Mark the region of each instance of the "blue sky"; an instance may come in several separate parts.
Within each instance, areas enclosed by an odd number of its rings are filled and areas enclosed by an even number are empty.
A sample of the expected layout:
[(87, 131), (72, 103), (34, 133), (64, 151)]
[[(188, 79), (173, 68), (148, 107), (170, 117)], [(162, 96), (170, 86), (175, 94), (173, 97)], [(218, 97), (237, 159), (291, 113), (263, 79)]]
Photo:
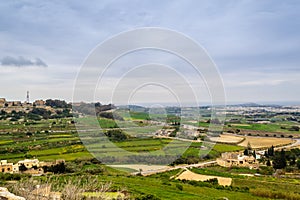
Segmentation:
[(47, 98), (57, 98), (71, 100), (74, 81), (80, 66), (89, 53), (97, 45), (113, 35), (136, 28), (145, 27), (161, 27), (178, 31), (192, 38), (205, 48), (218, 67), (223, 79), (228, 102), (299, 101), (300, 71), (300, 1), (282, 1), (276, 0), (254, 1), (234, 0), (220, 1), (133, 1), (90, 1), (86, 3), (82, 1), (7, 1), (1, 0), (0, 5), (0, 84), (1, 96), (11, 99), (17, 99), (24, 100), (28, 89), (31, 93), (32, 99)]

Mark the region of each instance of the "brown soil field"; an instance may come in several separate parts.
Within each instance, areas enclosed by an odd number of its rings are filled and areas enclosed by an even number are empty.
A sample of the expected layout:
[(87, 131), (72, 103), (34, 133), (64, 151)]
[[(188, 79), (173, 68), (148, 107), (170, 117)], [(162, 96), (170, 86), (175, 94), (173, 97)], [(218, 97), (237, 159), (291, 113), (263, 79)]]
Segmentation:
[(230, 186), (232, 182), (232, 179), (230, 178), (221, 177), (217, 176), (212, 176), (197, 174), (188, 170), (185, 171), (179, 175), (176, 179), (183, 180), (183, 179), (187, 180), (204, 181), (215, 178), (219, 179), (218, 180), (218, 184), (221, 185), (226, 186)]
[(248, 143), (249, 142), (252, 148), (257, 148), (255, 149), (262, 148), (267, 148), (272, 146), (273, 145), (274, 147), (286, 145), (290, 144), (294, 142), (295, 141), (289, 138), (278, 138), (266, 137), (262, 137), (244, 136), (245, 140), (242, 143), (238, 144), (240, 146), (247, 147)]
[(229, 143), (233, 144), (241, 142), (243, 139), (243, 137), (239, 136), (232, 135), (228, 134), (223, 134), (218, 137), (211, 137), (210, 140), (214, 142)]

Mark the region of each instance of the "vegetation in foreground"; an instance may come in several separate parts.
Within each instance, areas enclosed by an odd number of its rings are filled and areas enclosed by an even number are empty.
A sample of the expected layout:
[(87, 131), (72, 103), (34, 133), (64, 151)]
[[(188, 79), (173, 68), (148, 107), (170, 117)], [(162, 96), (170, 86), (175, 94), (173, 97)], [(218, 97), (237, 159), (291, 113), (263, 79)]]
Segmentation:
[[(215, 175), (225, 177), (230, 176), (233, 180), (232, 186), (221, 186), (212, 181), (203, 182), (180, 180), (172, 178), (180, 173), (182, 169), (179, 169), (146, 177), (140, 176), (134, 176), (125, 172), (121, 172), (98, 163), (94, 164), (92, 160), (77, 160), (66, 165), (68, 172), (61, 174), (49, 174), (39, 177), (30, 177), (26, 175), (11, 175), (4, 180), (2, 175), (2, 183), (9, 187), (11, 191), (17, 194), (32, 198), (29, 191), (34, 191), (36, 185), (45, 186), (51, 186), (51, 191), (55, 192), (59, 192), (67, 199), (102, 199), (107, 195), (115, 195), (115, 199), (223, 199), (221, 198), (235, 199), (300, 199), (300, 194), (298, 189), (300, 185), (299, 179), (293, 178), (277, 178), (270, 176), (250, 177), (239, 175), (241, 173), (254, 173), (254, 170), (244, 169), (231, 169), (220, 167), (212, 167), (205, 169), (190, 169), (195, 173)], [(16, 183), (10, 180), (20, 180)]]

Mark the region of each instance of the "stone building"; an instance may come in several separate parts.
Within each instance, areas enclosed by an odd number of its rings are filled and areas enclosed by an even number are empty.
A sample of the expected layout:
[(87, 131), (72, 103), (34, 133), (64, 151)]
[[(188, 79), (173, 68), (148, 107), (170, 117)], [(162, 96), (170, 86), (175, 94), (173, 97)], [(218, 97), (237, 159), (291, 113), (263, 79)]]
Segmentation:
[[(49, 166), (56, 165), (61, 163), (65, 163), (65, 161), (64, 159), (60, 159), (56, 160), (53, 162), (47, 162), (41, 161), (41, 162), (37, 159), (26, 159), (24, 160), (19, 161), (15, 164), (6, 162), (8, 161), (6, 160), (1, 160), (0, 163), (0, 173), (18, 173), (20, 172), (35, 175), (40, 175), (44, 173), (43, 167), (45, 166)], [(27, 169), (24, 171), (23, 169), (22, 171), (20, 170), (20, 166), (24, 164), (24, 165)]]
[(33, 103), (33, 105), (38, 106), (44, 106), (45, 105), (45, 101), (43, 100), (35, 100)]
[(37, 159), (26, 159), (21, 161), (20, 161), (17, 163), (20, 167), (23, 163), (24, 165), (27, 169), (29, 169), (33, 167), (39, 167), (39, 160)]
[(5, 103), (6, 103), (6, 99), (4, 98), (0, 98), (0, 108), (4, 107)]
[(218, 158), (217, 160), (217, 164), (224, 167), (247, 167), (251, 169), (255, 169), (259, 167), (259, 163), (255, 158), (254, 156), (246, 156), (242, 154), (238, 153), (234, 153), (226, 152), (227, 153), (222, 153), (221, 158)]
[(7, 160), (1, 160), (0, 163), (0, 172), (5, 173), (13, 173), (13, 163), (8, 163)]
[(20, 101), (9, 101), (5, 103), (5, 107), (18, 107), (22, 106), (22, 102)]

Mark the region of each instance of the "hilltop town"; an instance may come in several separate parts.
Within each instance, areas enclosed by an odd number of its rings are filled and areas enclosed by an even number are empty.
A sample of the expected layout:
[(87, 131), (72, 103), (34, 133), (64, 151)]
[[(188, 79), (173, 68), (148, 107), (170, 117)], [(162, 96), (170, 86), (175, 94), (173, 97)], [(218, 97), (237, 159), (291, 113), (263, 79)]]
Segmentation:
[(25, 101), (26, 102), (16, 101), (8, 101), (4, 98), (0, 98), (0, 111), (2, 111), (2, 110), (8, 113), (15, 112), (27, 112), (27, 113), (33, 110), (33, 108), (43, 108), (50, 111), (54, 111), (53, 110), (51, 106), (47, 106), (45, 101), (43, 100), (36, 100), (32, 103)]

